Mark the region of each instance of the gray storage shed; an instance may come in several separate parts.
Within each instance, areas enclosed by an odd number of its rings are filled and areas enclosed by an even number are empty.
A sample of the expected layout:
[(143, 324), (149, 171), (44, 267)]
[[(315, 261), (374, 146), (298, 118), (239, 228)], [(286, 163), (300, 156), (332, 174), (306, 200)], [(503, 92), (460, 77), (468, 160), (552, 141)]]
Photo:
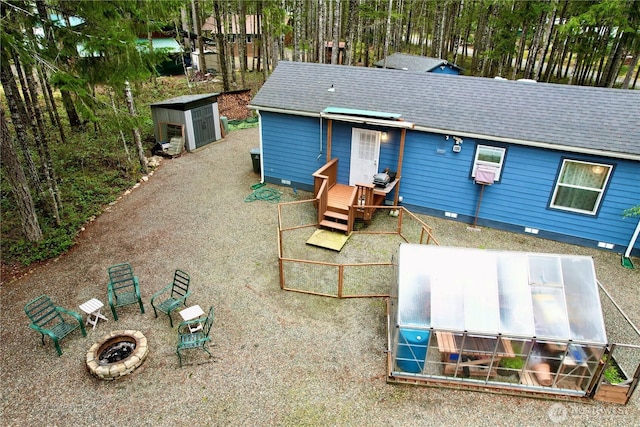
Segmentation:
[(220, 93), (212, 93), (208, 94), (185, 95), (154, 103), (150, 105), (154, 127), (155, 141), (161, 144), (170, 144), (179, 148), (179, 153), (183, 146), (188, 151), (192, 151), (217, 140), (221, 139), (220, 119), (217, 98)]

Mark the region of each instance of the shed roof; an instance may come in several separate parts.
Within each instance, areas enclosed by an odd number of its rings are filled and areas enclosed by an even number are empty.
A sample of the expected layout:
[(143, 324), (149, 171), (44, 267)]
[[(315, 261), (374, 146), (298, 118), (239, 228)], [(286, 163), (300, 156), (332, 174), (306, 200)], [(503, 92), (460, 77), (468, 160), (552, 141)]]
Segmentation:
[[(386, 68), (423, 72), (429, 72), (440, 66), (450, 66), (462, 72), (462, 68), (443, 59), (400, 53), (393, 53), (386, 58)], [(384, 67), (385, 63), (384, 59), (373, 64), (378, 67)]]
[(150, 107), (154, 108), (165, 108), (173, 110), (179, 110), (183, 111), (199, 107), (203, 105), (215, 103), (220, 93), (209, 93), (207, 94), (184, 95), (150, 104)]
[(398, 70), (280, 61), (278, 66), (251, 102), (250, 108), (318, 117), (328, 106), (345, 108), (398, 113), (406, 121), (415, 123), (416, 129), (541, 147), (640, 160), (640, 91), (541, 83), (534, 84), (477, 77), (445, 75)]

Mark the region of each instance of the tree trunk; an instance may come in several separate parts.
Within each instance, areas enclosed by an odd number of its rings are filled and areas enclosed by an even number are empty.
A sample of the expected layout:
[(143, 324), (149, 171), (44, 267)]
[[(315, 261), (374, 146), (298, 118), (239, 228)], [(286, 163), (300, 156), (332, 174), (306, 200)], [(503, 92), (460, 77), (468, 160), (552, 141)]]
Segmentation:
[(213, 4), (214, 8), (214, 17), (216, 24), (216, 42), (218, 49), (218, 58), (219, 66), (223, 81), (223, 87), (225, 91), (230, 91), (230, 85), (227, 64), (227, 56), (225, 35), (223, 31), (221, 9), (220, 4), (220, 0), (215, 0)]
[(386, 68), (387, 60), (389, 53), (389, 41), (391, 33), (391, 21), (393, 5), (393, 0), (389, 0), (387, 15), (386, 28), (384, 42), (384, 51), (383, 55), (384, 59), (384, 68)]
[[(142, 144), (141, 134), (139, 129), (136, 124), (133, 129), (134, 140), (138, 151), (138, 156), (142, 172), (145, 174), (148, 174), (148, 161), (145, 155), (144, 150)], [(137, 114), (130, 85), (128, 81), (125, 84), (125, 97), (130, 115), (135, 118)]]
[(615, 83), (619, 70), (622, 57), (623, 41), (624, 33), (621, 31), (619, 35), (616, 39), (615, 47), (612, 49), (611, 54), (609, 58), (607, 71), (605, 80), (603, 86), (611, 88)]
[(51, 116), (53, 115), (52, 124), (58, 131), (61, 138), (61, 143), (65, 145), (67, 141), (63, 126), (58, 113), (57, 107), (51, 86), (48, 81), (45, 71), (43, 70), (41, 66), (38, 66), (38, 74), (41, 82), (41, 86), (45, 88), (45, 98), (47, 103), (47, 107)]
[(551, 15), (551, 18), (547, 20), (545, 33), (544, 36), (543, 47), (541, 50), (541, 54), (538, 62), (538, 66), (533, 68), (537, 71), (534, 72), (534, 79), (538, 81), (541, 77), (544, 65), (545, 65), (545, 59), (547, 55), (555, 28), (555, 24), (557, 11), (557, 4), (556, 4)]
[(204, 42), (201, 35), (201, 30), (202, 26), (199, 0), (192, 0), (192, 17), (193, 29), (196, 36), (196, 42), (199, 54), (198, 57), (198, 70), (203, 73), (206, 73), (206, 61), (204, 51)]
[(303, 0), (296, 0), (294, 5), (293, 22), (293, 61), (297, 62), (301, 62), (301, 44), (302, 22), (302, 14)]
[(640, 54), (640, 43), (636, 37), (633, 42), (631, 51), (632, 55), (632, 58), (628, 66), (627, 72), (623, 81), (622, 89), (629, 89), (629, 87), (633, 73), (637, 65), (638, 61), (638, 57)]
[(181, 21), (181, 27), (184, 35), (183, 40), (185, 50), (190, 56), (193, 49), (191, 39), (189, 35), (190, 31), (189, 28), (189, 24), (187, 12), (184, 6), (180, 7)]
[[(131, 159), (130, 153), (127, 145), (127, 141), (124, 133), (122, 129), (123, 128), (119, 128), (120, 137), (123, 143), (123, 147), (128, 161), (132, 160)], [(110, 90), (108, 91), (111, 102), (111, 104), (114, 114), (114, 118), (118, 116), (118, 111), (116, 106), (114, 97), (113, 92), (114, 91)]]
[(0, 124), (1, 128), (0, 143), (0, 150), (2, 165), (5, 170), (14, 196), (17, 209), (21, 222), (23, 232), (27, 240), (33, 242), (40, 241), (43, 237), (35, 209), (35, 205), (30, 192), (26, 177), (20, 163), (12, 142), (12, 137), (5, 119), (4, 109), (0, 108)]
[[(64, 108), (67, 114), (70, 126), (72, 129), (76, 129), (80, 127), (82, 123), (77, 113), (71, 94), (66, 90), (60, 90)], [(36, 0), (36, 7), (40, 20), (43, 24), (45, 32), (45, 38), (53, 47), (55, 43), (49, 24), (50, 21), (47, 10), (47, 6), (44, 0)], [(59, 58), (66, 62), (67, 58)]]
[(332, 2), (333, 8), (333, 26), (332, 24), (333, 32), (333, 43), (331, 57), (331, 64), (335, 65), (338, 64), (338, 60), (340, 51), (340, 9), (340, 0), (335, 0), (335, 2)]
[(545, 25), (543, 24), (546, 22), (547, 14), (546, 12), (541, 13), (537, 26), (535, 34), (529, 50), (529, 54), (525, 65), (524, 76), (522, 76), (526, 79), (530, 78), (533, 74), (534, 68), (536, 65), (536, 61), (544, 32)]
[(318, 44), (318, 63), (323, 64), (326, 62), (326, 54), (324, 38), (325, 20), (325, 5), (324, 0), (318, 0), (318, 38), (317, 36)]
[(359, 27), (357, 11), (358, 5), (358, 0), (349, 0), (348, 25), (345, 47), (345, 59), (344, 64), (349, 66), (354, 64), (357, 60), (356, 55), (358, 37), (356, 39), (357, 32)]
[(244, 0), (239, 0), (238, 5), (239, 24), (240, 30), (240, 35), (242, 39), (238, 44), (238, 53), (240, 61), (240, 68), (242, 84), (243, 88), (246, 87), (246, 72), (248, 68), (247, 53), (247, 42), (246, 19), (246, 8)]
[(32, 110), (34, 121), (34, 135), (40, 158), (42, 172), (45, 178), (47, 185), (47, 190), (51, 199), (50, 205), (52, 210), (52, 214), (58, 226), (62, 224), (61, 219), (62, 204), (57, 180), (49, 147), (47, 133), (44, 127), (41, 111), (38, 101), (38, 96), (33, 77), (33, 70), (29, 68), (25, 74), (25, 78), (27, 86), (24, 91), (28, 91), (32, 100)]
[(12, 124), (15, 131), (18, 143), (20, 144), (23, 160), (26, 165), (27, 174), (32, 187), (38, 196), (44, 198), (45, 194), (33, 159), (29, 147), (29, 137), (27, 131), (25, 122), (28, 118), (13, 75), (8, 57), (7, 47), (3, 47), (1, 56), (0, 71), (0, 78), (11, 117)]

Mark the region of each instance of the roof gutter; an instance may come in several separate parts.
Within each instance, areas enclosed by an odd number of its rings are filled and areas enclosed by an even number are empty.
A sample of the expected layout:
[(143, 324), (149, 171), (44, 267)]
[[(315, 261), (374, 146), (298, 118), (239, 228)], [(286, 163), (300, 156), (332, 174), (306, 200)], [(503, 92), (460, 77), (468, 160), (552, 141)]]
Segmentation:
[(316, 112), (306, 112), (294, 110), (285, 109), (270, 107), (264, 107), (252, 105), (248, 105), (248, 108), (253, 110), (271, 112), (275, 113), (292, 115), (310, 117), (320, 117), (320, 114)]
[(490, 140), (493, 141), (553, 150), (560, 151), (567, 151), (577, 153), (614, 158), (637, 161), (640, 161), (640, 155), (628, 153), (622, 153), (564, 145), (560, 144), (554, 144), (543, 142), (515, 139), (516, 138), (508, 138), (491, 135), (487, 135), (465, 132), (461, 132), (453, 130), (446, 130), (416, 125), (413, 129), (417, 131), (428, 132), (446, 135), (454, 135), (463, 137)]
[(557, 144), (500, 137), (496, 136), (442, 129), (416, 125), (414, 123), (354, 116), (327, 114), (312, 112), (305, 112), (278, 108), (249, 105), (248, 108), (255, 110), (272, 112), (276, 113), (310, 117), (320, 117), (342, 121), (361, 123), (411, 129), (418, 131), (435, 133), (445, 135), (455, 135), (461, 137), (473, 138), (526, 146), (549, 149), (559, 151), (567, 151), (577, 153), (622, 159), (636, 161), (640, 161), (640, 155), (625, 153), (621, 153), (585, 148), (576, 147)]

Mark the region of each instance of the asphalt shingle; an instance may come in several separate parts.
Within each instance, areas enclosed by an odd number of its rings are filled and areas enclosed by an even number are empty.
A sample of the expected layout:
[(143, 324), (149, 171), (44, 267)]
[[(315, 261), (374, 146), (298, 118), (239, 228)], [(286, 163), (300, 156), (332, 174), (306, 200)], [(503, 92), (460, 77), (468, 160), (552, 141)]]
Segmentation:
[[(532, 83), (463, 76), (441, 75), (398, 70), (281, 61), (276, 69), (250, 103), (252, 107), (258, 109), (275, 109), (297, 114), (320, 114), (327, 106), (399, 113), (403, 119), (416, 125), (445, 133), (460, 133), (488, 139), (501, 139), (524, 144), (540, 144), (600, 153), (608, 156), (640, 159), (640, 91), (541, 83)], [(332, 85), (335, 91), (327, 91)]]

